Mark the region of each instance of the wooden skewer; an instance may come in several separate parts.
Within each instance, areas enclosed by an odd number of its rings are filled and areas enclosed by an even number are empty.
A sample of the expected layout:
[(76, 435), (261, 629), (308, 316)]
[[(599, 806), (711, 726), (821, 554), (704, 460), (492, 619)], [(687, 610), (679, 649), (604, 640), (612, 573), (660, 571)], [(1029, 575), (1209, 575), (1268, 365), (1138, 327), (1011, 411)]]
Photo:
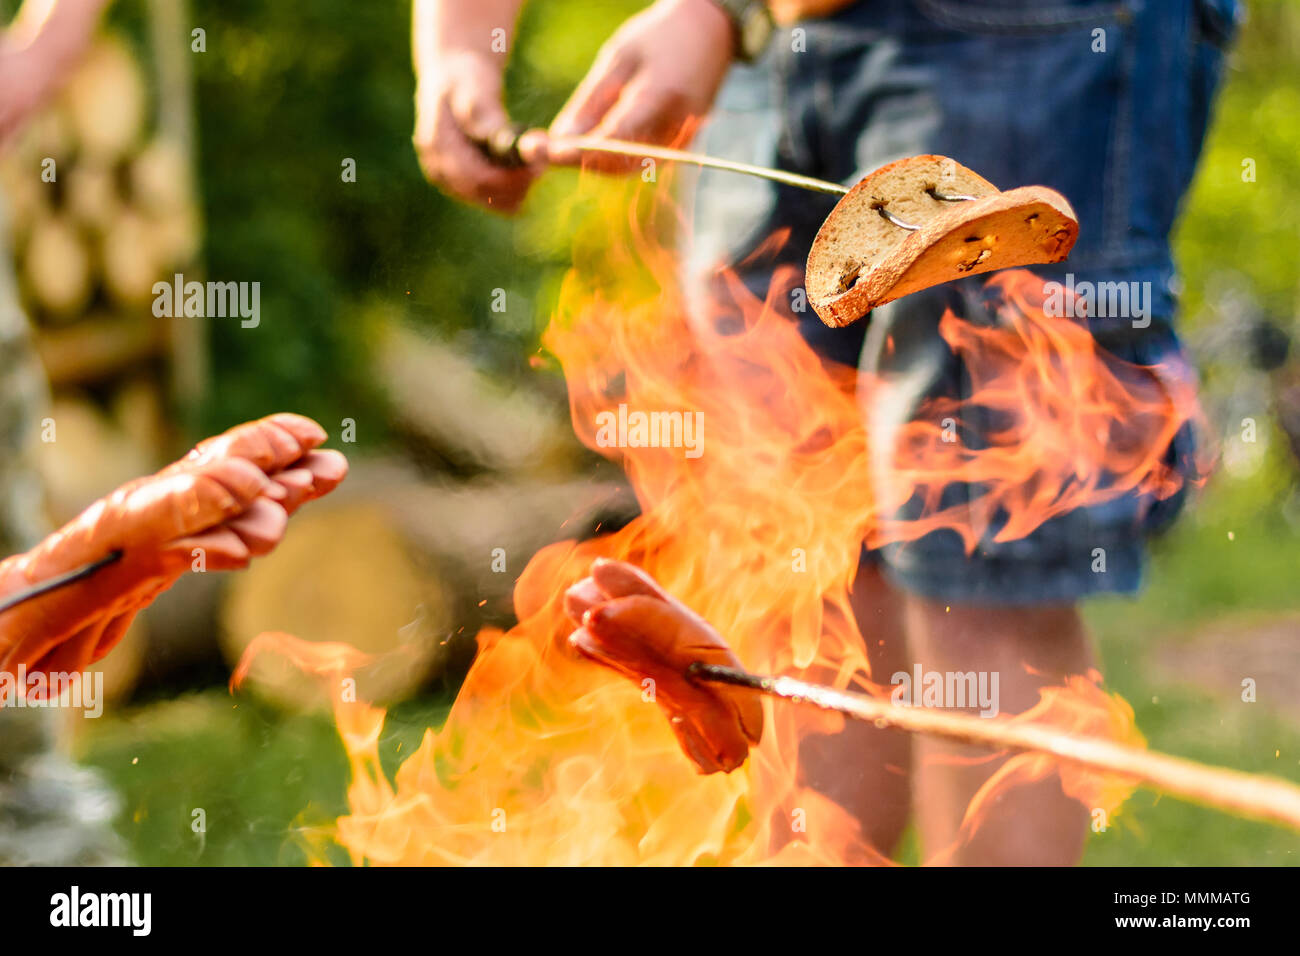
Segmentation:
[[(678, 162), (759, 177), (794, 187), (822, 193), (843, 196), (850, 188), (836, 183), (786, 171), (718, 158), (699, 153), (629, 141), (583, 135), (552, 138), (554, 143), (586, 151), (649, 158), (671, 162)], [(506, 166), (516, 166), (524, 164), (519, 149), (519, 139), (527, 131), (526, 127), (514, 124), (503, 127), (485, 140), (477, 141), (478, 147), (493, 161)]]
[(3, 613), (23, 603), (86, 578), (103, 568), (120, 560), (123, 556), (122, 550), (115, 550), (103, 558), (90, 562), (70, 571), (7, 596), (0, 601), (0, 613)]
[(846, 195), (850, 187), (824, 180), (789, 172), (682, 150), (614, 139), (585, 136), (560, 137), (556, 142), (586, 151), (598, 152), (684, 163), (748, 175), (811, 191), (835, 195)]
[(1056, 730), (1040, 724), (992, 720), (970, 715), (901, 705), (891, 701), (785, 677), (760, 676), (740, 669), (695, 663), (687, 671), (692, 680), (747, 688), (768, 696), (827, 709), (877, 725), (992, 749), (1039, 752), (1075, 765), (1135, 780), (1176, 797), (1300, 831), (1300, 786), (1279, 778), (1206, 765), (1182, 758)]

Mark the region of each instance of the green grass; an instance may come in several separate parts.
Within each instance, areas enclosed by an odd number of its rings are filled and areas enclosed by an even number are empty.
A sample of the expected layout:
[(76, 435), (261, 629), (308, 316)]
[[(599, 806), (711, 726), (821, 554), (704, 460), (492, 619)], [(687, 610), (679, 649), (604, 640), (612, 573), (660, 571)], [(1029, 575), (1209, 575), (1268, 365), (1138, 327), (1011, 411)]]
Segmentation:
[[(1170, 680), (1153, 663), (1157, 652), (1175, 652), (1200, 631), (1217, 622), (1233, 624), (1232, 633), (1244, 635), (1254, 621), (1300, 608), (1300, 591), (1296, 586), (1300, 538), (1273, 504), (1268, 468), (1247, 480), (1218, 482), (1169, 537), (1157, 543), (1147, 586), (1137, 600), (1106, 599), (1087, 608), (1107, 685), (1130, 702), (1151, 748), (1210, 763), (1300, 781), (1300, 730), (1264, 701), (1244, 704), (1238, 697)], [(1299, 865), (1300, 835), (1164, 798), (1143, 789), (1128, 802), (1111, 829), (1090, 839), (1084, 863), (1099, 865)], [(1225, 662), (1231, 661), (1231, 647), (1224, 648)]]
[[(332, 723), (325, 715), (291, 715), (245, 697), (233, 698), (222, 689), (211, 689), (135, 708), (97, 721), (82, 740), (85, 762), (100, 769), (122, 795), (124, 808), (118, 825), (137, 863), (155, 865), (301, 865), (319, 848), (326, 847), (333, 820), (346, 811), (347, 762)], [(413, 751), (426, 727), (444, 719), (446, 702), (420, 700), (405, 703), (391, 711), (380, 749), (384, 765), (391, 774), (403, 754)], [(204, 810), (206, 832), (201, 835), (192, 829), (197, 809)], [(334, 863), (347, 861), (337, 849), (327, 855)]]
[[(306, 861), (300, 838), (304, 828), (328, 824), (347, 807), (343, 790), (348, 769), (331, 723), (318, 717), (282, 716), (216, 689), (131, 710), (122, 716), (103, 719), (88, 733), (86, 761), (102, 770), (124, 798), (119, 828), (138, 863), (165, 865), (259, 865), (300, 864)], [(206, 817), (206, 834), (194, 833), (195, 811), (201, 809)]]

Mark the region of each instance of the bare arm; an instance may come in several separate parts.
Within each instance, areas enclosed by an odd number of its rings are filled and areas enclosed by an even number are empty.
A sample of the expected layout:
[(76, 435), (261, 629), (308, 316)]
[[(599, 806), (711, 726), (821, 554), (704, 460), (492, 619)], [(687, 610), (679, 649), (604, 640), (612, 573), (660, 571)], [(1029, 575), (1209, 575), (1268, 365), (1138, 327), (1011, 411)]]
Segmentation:
[(54, 93), (84, 52), (107, 0), (27, 0), (20, 9), (11, 26), (0, 34), (0, 146), (13, 137), (30, 117)]
[(65, 66), (77, 60), (88, 44), (91, 35), (108, 0), (25, 0), (3, 38), (5, 45), (18, 49), (34, 49)]
[(500, 29), (507, 45), (511, 40), (523, 0), (415, 0), (413, 7), (412, 47), (417, 79), (428, 69), (432, 69), (439, 54), (451, 51), (467, 51), (500, 57), (500, 62), (504, 67), (504, 56), (493, 50), (494, 30)]

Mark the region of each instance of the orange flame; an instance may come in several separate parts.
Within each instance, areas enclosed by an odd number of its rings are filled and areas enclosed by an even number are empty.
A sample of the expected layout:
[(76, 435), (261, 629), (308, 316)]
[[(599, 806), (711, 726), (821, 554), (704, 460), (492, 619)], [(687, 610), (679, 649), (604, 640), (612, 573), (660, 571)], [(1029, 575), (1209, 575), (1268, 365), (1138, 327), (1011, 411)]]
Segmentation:
[[(1099, 774), (1041, 753), (1021, 753), (1011, 757), (990, 776), (972, 799), (961, 824), (959, 842), (974, 832), (999, 793), (1008, 787), (1039, 780), (1054, 772), (1058, 774), (1063, 791), (1094, 813), (1102, 812), (1108, 820), (1116, 814), (1135, 788), (1137, 782), (1117, 774)], [(1100, 674), (1069, 676), (1065, 686), (1043, 688), (1038, 705), (1023, 713), (1006, 719), (1011, 723), (1039, 723), (1080, 736), (1111, 740), (1132, 747), (1145, 748), (1146, 740), (1135, 725), (1132, 707), (1117, 695), (1108, 694), (1099, 687)], [(935, 856), (944, 857), (946, 849)]]
[[(866, 480), (869, 440), (855, 389), (871, 390), (850, 370), (824, 366), (775, 307), (799, 278), (792, 269), (778, 274), (765, 302), (755, 299), (734, 276), (724, 279), (740, 318), (729, 326), (691, 320), (676, 288), (677, 259), (655, 236), (658, 220), (631, 218), (631, 241), (602, 246), (597, 264), (570, 272), (544, 343), (565, 368), (574, 427), (584, 443), (623, 463), (643, 511), (623, 529), (591, 541), (553, 544), (531, 560), (515, 587), (516, 627), (479, 633), (479, 652), (445, 724), (403, 762), (390, 786), (379, 767), (377, 741), (384, 714), (363, 704), (334, 705), (354, 772), (350, 813), (339, 820), (337, 838), (357, 862), (404, 864), (628, 864), (881, 863), (848, 812), (800, 783), (797, 743), (813, 722), (822, 733), (837, 730), (844, 719), (765, 701), (767, 732), (742, 771), (704, 777), (694, 774), (660, 713), (636, 687), (572, 655), (561, 597), (599, 555), (636, 562), (717, 627), (752, 671), (808, 675), (840, 687), (875, 688), (848, 598), (863, 541), (876, 545), (950, 527), (971, 546), (1000, 519), (997, 538), (1017, 538), (1056, 514), (1135, 489), (1167, 496), (1180, 481), (1159, 455), (1175, 432), (1197, 413), (1192, 391), (1102, 354), (1083, 325), (1044, 314), (1040, 279), (1019, 270), (994, 278), (1005, 299), (1000, 324), (981, 328), (947, 314), (940, 334), (969, 365), (974, 394), (968, 403), (933, 402), (909, 429), (896, 466), (928, 507), (915, 522), (894, 519), (904, 500), (878, 500)], [(701, 455), (690, 458), (681, 447), (604, 447), (597, 417), (618, 407), (701, 416)], [(960, 418), (973, 402), (997, 412), (1001, 425), (978, 450), (945, 440), (943, 418)], [(1033, 718), (1052, 719), (1096, 690), (1087, 681), (1047, 693)], [(960, 509), (938, 507), (942, 488), (957, 480), (983, 485), (985, 494)], [(267, 638), (331, 680), (340, 674), (335, 651), (310, 660), (296, 641)], [(1017, 758), (1000, 770), (1000, 781), (1050, 772), (1046, 758)], [(1077, 774), (1066, 782), (1071, 793), (1092, 801), (1094, 783)], [(1127, 736), (1126, 728), (1092, 720), (1086, 728)], [(797, 810), (807, 828), (791, 832)]]

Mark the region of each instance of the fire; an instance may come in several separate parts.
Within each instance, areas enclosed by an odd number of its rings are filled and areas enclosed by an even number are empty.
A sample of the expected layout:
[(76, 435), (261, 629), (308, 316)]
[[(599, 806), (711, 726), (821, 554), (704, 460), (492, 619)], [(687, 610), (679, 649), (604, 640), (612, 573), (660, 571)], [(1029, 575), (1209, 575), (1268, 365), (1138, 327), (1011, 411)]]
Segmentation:
[[(601, 555), (638, 563), (719, 630), (751, 671), (799, 676), (876, 692), (848, 600), (862, 542), (878, 545), (950, 527), (973, 546), (986, 531), (1004, 539), (1025, 534), (1053, 515), (1135, 489), (1167, 496), (1180, 480), (1155, 451), (1197, 413), (1190, 384), (1117, 362), (1098, 351), (1083, 325), (1045, 314), (1041, 281), (1021, 270), (991, 280), (1003, 301), (1000, 324), (980, 328), (948, 314), (940, 333), (969, 364), (976, 394), (968, 403), (934, 403), (910, 429), (897, 463), (924, 509), (917, 521), (893, 520), (901, 501), (875, 499), (866, 480), (869, 440), (858, 401), (873, 388), (848, 370), (824, 367), (775, 307), (800, 279), (792, 269), (778, 275), (764, 301), (754, 298), (735, 277), (724, 277), (728, 297), (705, 322), (690, 318), (674, 279), (679, 266), (669, 244), (658, 241), (664, 208), (647, 218), (630, 217), (628, 241), (601, 246), (594, 263), (579, 263), (567, 278), (544, 343), (564, 367), (574, 427), (583, 442), (623, 464), (636, 491), (643, 514), (614, 534), (551, 546), (532, 559), (516, 584), (517, 626), (479, 633), (479, 652), (444, 727), (430, 731), (389, 782), (379, 764), (380, 709), (332, 697), (353, 772), (349, 814), (337, 821), (337, 840), (359, 864), (634, 864), (881, 863), (848, 813), (800, 783), (797, 743), (810, 727), (833, 732), (844, 718), (766, 701), (764, 740), (739, 772), (696, 776), (658, 710), (637, 687), (578, 658), (567, 647), (562, 594)], [(626, 410), (698, 416), (699, 455), (664, 440), (653, 446), (611, 447), (597, 431)], [(1117, 705), (1083, 680), (1047, 695), (1033, 717), (1126, 735), (1110, 721)], [(348, 657), (337, 648), (313, 653), (289, 637), (273, 636), (264, 644), (289, 653), (334, 688)], [(999, 427), (977, 451), (950, 437), (974, 405), (991, 410)], [(953, 480), (980, 482), (987, 493), (961, 509), (939, 508), (939, 493)], [(1048, 758), (1013, 758), (1001, 779), (1022, 779), (1054, 770)], [(1096, 782), (1075, 774), (1071, 792), (1091, 800)]]
[[(1041, 779), (1054, 772), (1058, 773), (1062, 790), (1088, 808), (1094, 817), (1100, 813), (1107, 825), (1137, 785), (1123, 776), (1090, 772), (1040, 753), (1022, 753), (1011, 757), (992, 774), (972, 799), (961, 824), (958, 844), (975, 831), (998, 793), (1008, 787)], [(1026, 712), (1007, 719), (1012, 723), (1040, 722), (1081, 736), (1109, 740), (1132, 747), (1145, 747), (1145, 739), (1136, 726), (1132, 707), (1117, 695), (1106, 694), (1100, 687), (1101, 674), (1094, 672), (1070, 677), (1065, 686), (1047, 688), (1042, 691), (1039, 703)], [(945, 859), (957, 846), (938, 851), (936, 858)]]

